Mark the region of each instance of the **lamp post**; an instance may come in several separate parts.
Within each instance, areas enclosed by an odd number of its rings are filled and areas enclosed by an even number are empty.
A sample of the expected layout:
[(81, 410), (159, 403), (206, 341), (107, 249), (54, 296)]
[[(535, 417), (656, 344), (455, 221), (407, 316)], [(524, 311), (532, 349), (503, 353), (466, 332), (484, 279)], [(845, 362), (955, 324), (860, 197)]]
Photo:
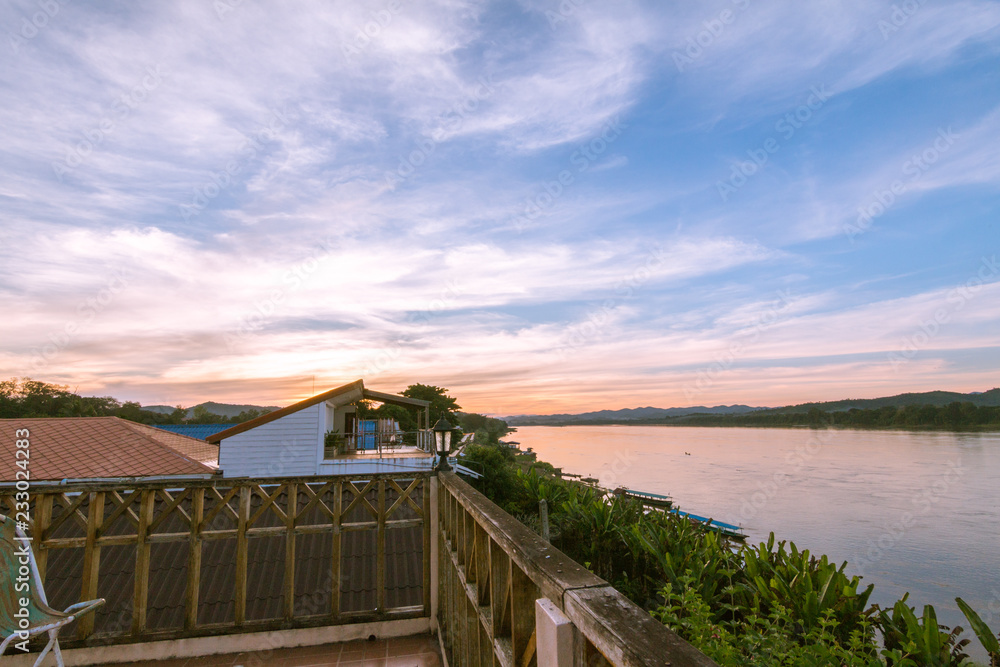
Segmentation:
[(434, 433), (436, 450), (438, 456), (438, 460), (434, 468), (436, 471), (450, 471), (451, 469), (447, 457), (450, 447), (453, 427), (443, 416), (435, 424), (432, 429)]

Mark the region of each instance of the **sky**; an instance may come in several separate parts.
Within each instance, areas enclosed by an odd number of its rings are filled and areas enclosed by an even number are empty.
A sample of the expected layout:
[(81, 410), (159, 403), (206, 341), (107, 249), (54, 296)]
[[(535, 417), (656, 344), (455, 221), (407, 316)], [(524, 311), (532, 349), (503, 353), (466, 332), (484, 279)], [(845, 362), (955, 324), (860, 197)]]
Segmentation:
[(361, 377), (370, 388), (394, 393), (415, 382), (447, 387), (465, 409), (501, 415), (634, 407), (739, 404), (769, 406), (926, 390), (983, 391), (1000, 384), (1000, 268), (997, 263), (1000, 198), (1000, 2), (710, 0), (705, 2), (583, 0), (302, 2), (201, 0), (155, 3), (14, 0), (0, 4), (0, 378), (25, 377), (66, 385), (82, 394), (184, 406), (207, 400), (281, 406)]

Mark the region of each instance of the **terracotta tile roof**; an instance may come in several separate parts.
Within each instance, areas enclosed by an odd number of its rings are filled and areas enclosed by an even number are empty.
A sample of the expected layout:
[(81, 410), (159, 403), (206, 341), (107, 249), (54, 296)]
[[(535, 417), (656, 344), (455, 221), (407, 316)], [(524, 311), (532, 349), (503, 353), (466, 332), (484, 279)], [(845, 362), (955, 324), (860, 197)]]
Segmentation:
[(185, 435), (168, 431), (151, 426), (128, 421), (123, 422), (136, 433), (152, 439), (182, 454), (186, 457), (213, 468), (218, 467), (219, 447), (200, 439)]
[(205, 442), (113, 417), (92, 417), (88, 418), (34, 418), (0, 419), (0, 482), (14, 482), (19, 468), (16, 464), (15, 432), (26, 428), (29, 433), (30, 452), (27, 467), (32, 481), (92, 478), (106, 478), (174, 475), (205, 475), (214, 473), (216, 469), (203, 463), (218, 458), (218, 448)]

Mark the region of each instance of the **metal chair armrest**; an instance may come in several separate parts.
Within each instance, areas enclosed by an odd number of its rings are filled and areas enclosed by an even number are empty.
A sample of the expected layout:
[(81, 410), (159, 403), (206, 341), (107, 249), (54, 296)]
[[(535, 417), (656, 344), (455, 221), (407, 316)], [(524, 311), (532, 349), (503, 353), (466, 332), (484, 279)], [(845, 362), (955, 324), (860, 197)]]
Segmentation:
[(80, 602), (72, 605), (65, 609), (64, 613), (73, 615), (77, 617), (81, 615), (89, 612), (101, 605), (105, 604), (105, 599), (101, 598), (93, 600)]

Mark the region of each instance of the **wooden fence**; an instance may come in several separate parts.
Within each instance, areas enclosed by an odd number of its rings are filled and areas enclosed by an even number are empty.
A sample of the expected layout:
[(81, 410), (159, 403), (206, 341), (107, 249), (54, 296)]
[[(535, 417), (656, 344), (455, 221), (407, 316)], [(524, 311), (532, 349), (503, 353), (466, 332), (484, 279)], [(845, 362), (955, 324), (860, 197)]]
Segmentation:
[[(59, 609), (79, 600), (107, 597), (108, 605), (76, 622), (76, 645), (114, 643), (430, 616), (430, 509), (429, 472), (316, 478), (214, 480), (179, 482), (95, 483), (32, 488), (30, 536), (50, 602)], [(0, 489), (0, 511), (14, 511), (13, 489)]]
[(464, 667), (468, 665), (525, 667), (537, 664), (536, 643), (535, 599), (548, 598), (571, 620), (577, 631), (574, 652), (576, 665), (671, 665), (675, 667), (711, 667), (715, 664), (609, 585), (542, 539), (452, 473), (440, 473), (438, 479), (438, 565), (439, 627), (449, 654), (449, 664)]
[[(66, 647), (122, 643), (431, 616), (433, 612), (452, 665), (529, 667), (537, 664), (535, 600), (549, 598), (574, 625), (575, 665), (671, 665), (675, 667), (712, 667), (712, 662), (600, 579), (560, 552), (452, 473), (416, 472), (309, 478), (206, 480), (179, 482), (93, 483), (33, 487), (29, 533), (51, 604), (60, 609), (78, 601), (104, 597), (109, 604), (76, 622), (75, 637)], [(13, 488), (0, 488), (0, 511), (14, 512)], [(436, 528), (437, 563), (431, 563), (432, 523)], [(436, 570), (436, 594), (432, 602), (432, 569)], [(436, 516), (432, 516), (432, 488), (436, 488)]]

